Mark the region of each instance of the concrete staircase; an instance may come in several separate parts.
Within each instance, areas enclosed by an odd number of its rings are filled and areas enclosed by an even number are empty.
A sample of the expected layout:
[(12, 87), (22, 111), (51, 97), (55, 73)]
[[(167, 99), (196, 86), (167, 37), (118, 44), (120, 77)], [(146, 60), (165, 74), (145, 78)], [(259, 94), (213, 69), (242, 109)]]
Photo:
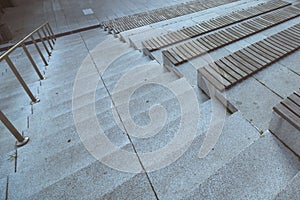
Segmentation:
[[(0, 85), (1, 100), (0, 107), (5, 106), (5, 112), (19, 130), (24, 130), (30, 138), (30, 143), (19, 149), (14, 149), (14, 139), (1, 125), (0, 152), (0, 199), (144, 199), (299, 199), (299, 180), (300, 160), (294, 154), (266, 130), (263, 134), (246, 119), (241, 111), (230, 113), (215, 99), (210, 99), (198, 89), (188, 77), (178, 77), (174, 72), (170, 72), (155, 60), (151, 60), (140, 52), (131, 48), (129, 42), (124, 43), (111, 35), (107, 35), (99, 29), (88, 31), (59, 38), (49, 62), (49, 66), (43, 69), (47, 80), (39, 81), (37, 76), (26, 68), (19, 69), (37, 96), (41, 99), (40, 103), (29, 105), (29, 99), (14, 80), (9, 71), (4, 69), (0, 80), (6, 83)], [(131, 160), (114, 151), (108, 151), (107, 155), (99, 158), (96, 150), (107, 150), (98, 137), (102, 132), (97, 129), (98, 124), (102, 129), (103, 133), (117, 148), (133, 155)], [(166, 148), (181, 134), (182, 138), (177, 144), (180, 148), (165, 154), (154, 155), (151, 160), (144, 154)], [(174, 161), (162, 168), (157, 167), (156, 163), (168, 163), (169, 159)], [(117, 157), (118, 163), (110, 163), (109, 159)], [(17, 62), (25, 63), (26, 58), (22, 58)], [(245, 0), (243, 6), (252, 4)], [(189, 137), (194, 130), (196, 135)], [(179, 146), (188, 140), (185, 146)], [(127, 171), (131, 166), (133, 171)]]

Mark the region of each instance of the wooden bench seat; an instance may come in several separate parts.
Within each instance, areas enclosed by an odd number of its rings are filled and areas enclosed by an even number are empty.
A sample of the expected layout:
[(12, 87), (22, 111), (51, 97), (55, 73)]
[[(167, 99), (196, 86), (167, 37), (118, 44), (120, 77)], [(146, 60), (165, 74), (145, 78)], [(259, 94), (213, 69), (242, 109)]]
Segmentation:
[(277, 105), (273, 108), (273, 116), (270, 122), (269, 130), (275, 135), (292, 150), (299, 156), (300, 156), (300, 91), (296, 91), (291, 95)]
[[(164, 60), (172, 65), (177, 66), (183, 63), (200, 56), (204, 54), (204, 53), (208, 53), (224, 46), (232, 43), (257, 33), (274, 26), (296, 17), (300, 16), (300, 9), (296, 9), (293, 5), (265, 15), (264, 16), (255, 18), (231, 27), (225, 29), (193, 40), (174, 47), (167, 50), (163, 51)], [(256, 50), (251, 47), (246, 51), (250, 51), (254, 54), (260, 53), (256, 51), (264, 51), (264, 48)], [(193, 47), (195, 45), (200, 47), (206, 47), (206, 51), (201, 50), (204, 48), (199, 50)], [(265, 59), (269, 59), (270, 55), (267, 55)], [(158, 47), (162, 45), (160, 44), (155, 46)], [(180, 57), (180, 59), (176, 58)]]
[(300, 45), (300, 23), (269, 37), (265, 39), (255, 43), (231, 54), (208, 65), (198, 70), (198, 86), (205, 92), (209, 95), (209, 91), (207, 89), (207, 82), (208, 82), (217, 89), (221, 92), (229, 88), (247, 78), (253, 74), (259, 71), (277, 61), (287, 55), (299, 49)]
[(124, 31), (136, 28), (155, 23), (166, 20), (185, 15), (197, 12), (204, 10), (222, 5), (233, 2), (238, 0), (225, 0), (221, 1), (213, 0), (208, 0), (199, 2), (198, 0), (193, 0), (195, 1), (191, 1), (162, 8), (160, 8), (145, 12), (122, 17), (110, 20), (100, 23), (100, 26), (104, 28), (104, 30), (117, 34)]
[[(165, 47), (185, 40), (196, 37), (201, 35), (224, 27), (248, 19), (279, 9), (287, 6), (292, 4), (279, 0), (271, 1), (264, 3), (258, 5), (247, 9), (236, 11), (227, 15), (218, 17), (205, 22), (200, 23), (190, 27), (187, 27), (183, 29), (153, 38), (142, 42), (144, 49), (145, 55), (147, 52), (151, 52)], [(167, 40), (168, 43), (155, 46), (156, 45), (147, 45), (154, 42), (159, 38), (168, 38), (175, 34), (180, 35), (183, 37), (174, 38), (171, 40)]]

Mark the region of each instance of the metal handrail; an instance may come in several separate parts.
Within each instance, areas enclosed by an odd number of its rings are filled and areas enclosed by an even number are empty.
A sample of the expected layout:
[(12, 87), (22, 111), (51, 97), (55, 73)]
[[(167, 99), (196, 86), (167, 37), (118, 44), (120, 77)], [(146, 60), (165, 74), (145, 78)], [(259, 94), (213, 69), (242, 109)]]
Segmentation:
[[(35, 97), (27, 85), (19, 72), (12, 61), (9, 56), (13, 51), (19, 47), (22, 47), (32, 66), (41, 80), (45, 79), (43, 76), (26, 46), (26, 41), (30, 38), (45, 65), (49, 65), (48, 64), (37, 42), (41, 42), (45, 50), (50, 57), (51, 53), (45, 41), (46, 40), (51, 50), (53, 49), (53, 45), (55, 44), (56, 40), (55, 34), (53, 32), (48, 22), (46, 22), (40, 26), (29, 34), (0, 56), (0, 62), (5, 60), (20, 83), (25, 91), (32, 101), (32, 103), (36, 103), (40, 101), (39, 99)], [(12, 134), (17, 140), (16, 146), (20, 147), (28, 143), (30, 137), (24, 137), (14, 126), (4, 114), (0, 109), (0, 120), (5, 126)], [(36, 34), (38, 35), (38, 39), (35, 39), (34, 36)], [(43, 38), (40, 32), (41, 31), (44, 37)]]
[[(42, 74), (38, 68), (30, 53), (27, 48), (25, 43), (27, 39), (31, 39), (31, 40), (39, 54), (42, 60), (46, 66), (48, 65), (47, 61), (40, 48), (37, 42), (41, 42), (44, 48), (48, 55), (49, 56), (51, 56), (51, 53), (45, 42), (45, 40), (47, 41), (50, 48), (52, 50), (56, 40), (55, 34), (53, 32), (48, 22), (45, 22), (29, 34), (0, 56), (0, 61), (1, 63), (4, 59), (5, 60), (22, 86), (25, 91), (32, 101), (34, 103), (36, 103), (40, 101), (39, 99), (34, 96), (22, 77), (21, 75), (16, 68), (9, 56), (13, 51), (19, 47), (22, 47), (25, 53), (37, 74), (40, 79), (43, 80), (44, 78)], [(38, 35), (38, 39), (35, 39), (34, 36), (36, 34)], [(44, 36), (43, 38), (40, 32), (40, 30), (43, 34)]]
[(17, 140), (16, 145), (18, 147), (20, 147), (28, 143), (29, 139), (29, 137), (25, 137), (19, 133), (19, 132), (14, 126), (7, 118), (1, 110), (0, 111), (0, 122), (1, 120), (6, 127), (13, 135)]

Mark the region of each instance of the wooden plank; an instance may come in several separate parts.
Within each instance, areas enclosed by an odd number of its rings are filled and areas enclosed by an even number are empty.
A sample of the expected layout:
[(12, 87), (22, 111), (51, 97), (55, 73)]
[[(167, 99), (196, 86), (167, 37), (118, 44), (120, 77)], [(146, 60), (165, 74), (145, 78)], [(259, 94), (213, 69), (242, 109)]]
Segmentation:
[(185, 48), (187, 48), (193, 53), (193, 57), (195, 57), (199, 55), (198, 51), (199, 52), (189, 41), (188, 43), (183, 44), (187, 47)]
[(262, 47), (263, 43), (259, 42), (258, 42), (254, 44), (253, 43), (253, 47), (254, 47), (261, 50), (263, 52), (267, 55), (272, 57), (274, 59), (279, 59), (277, 58), (282, 57), (274, 53), (274, 50), (267, 47), (263, 48), (265, 47)]
[(174, 57), (173, 56), (169, 51), (164, 51), (162, 52), (165, 57), (172, 63), (175, 64), (175, 63), (179, 63), (179, 61)]
[(223, 30), (222, 29), (219, 33), (228, 38), (229, 40), (234, 41), (240, 38), (237, 38), (239, 37), (232, 35), (234, 34), (229, 34), (227, 31), (227, 29)]
[(237, 82), (237, 79), (236, 79), (230, 74), (220, 67), (214, 63), (210, 63), (209, 66), (210, 67), (215, 70), (215, 71), (221, 75), (222, 75), (222, 77), (229, 81), (232, 85), (233, 84)]
[(225, 88), (225, 86), (221, 83), (209, 73), (207, 72), (205, 68), (202, 68), (197, 71), (208, 81), (220, 91), (223, 91)]
[(244, 35), (238, 32), (230, 27), (231, 28), (227, 28), (226, 31), (230, 33), (232, 35), (237, 38), (241, 38), (245, 36)]
[[(256, 32), (260, 30), (260, 29), (255, 26), (251, 25), (248, 21), (241, 24), (241, 25), (249, 30), (255, 31)], [(250, 34), (249, 31), (246, 31), (245, 34), (248, 35)]]
[(215, 28), (206, 22), (202, 22), (201, 25), (201, 26), (206, 28), (206, 29), (210, 31), (214, 29), (215, 29)]
[(198, 38), (197, 40), (205, 49), (206, 47), (207, 52), (208, 52), (212, 49), (213, 49), (212, 45), (209, 43), (207, 42), (209, 41), (205, 40), (202, 36), (202, 38)]
[(230, 75), (236, 79), (237, 80), (243, 79), (242, 78), (242, 76), (234, 71), (230, 68), (224, 64), (224, 63), (219, 60), (217, 61), (214, 62), (214, 63), (225, 71)]
[(215, 19), (211, 19), (210, 21), (209, 19), (209, 23), (216, 28), (218, 28), (223, 26), (225, 25), (221, 22)]
[(198, 33), (202, 33), (200, 34), (207, 32), (207, 29), (204, 28), (199, 24), (194, 25), (200, 30), (202, 31)]
[(205, 37), (214, 44), (215, 44), (215, 49), (219, 48), (222, 44), (222, 41), (218, 40), (215, 36), (214, 38), (214, 34), (208, 34), (210, 35), (206, 35)]
[(167, 44), (165, 40), (164, 40), (160, 37), (156, 37), (155, 39), (160, 42), (161, 45), (159, 46), (162, 47), (167, 45)]
[(184, 45), (186, 44), (181, 44), (183, 45), (177, 46), (178, 51), (179, 50), (180, 51), (186, 56), (187, 60), (189, 60), (194, 57), (195, 57), (194, 53), (189, 49)]
[(249, 49), (250, 49), (254, 52), (261, 56), (261, 58), (264, 58), (267, 63), (270, 63), (274, 61), (276, 59), (271, 56), (265, 53), (262, 49), (258, 48), (255, 47), (253, 43), (250, 47), (249, 45)]
[(299, 42), (299, 38), (300, 34), (298, 31), (290, 29), (285, 30), (286, 34), (287, 32), (289, 36), (293, 38), (295, 38), (295, 42)]
[(164, 46), (162, 42), (161, 42), (156, 38), (152, 38), (152, 42), (156, 44), (157, 46), (157, 48), (162, 48), (160, 47)]
[(281, 103), (284, 105), (296, 115), (299, 117), (299, 125), (300, 123), (300, 107), (288, 98), (287, 98)]
[(284, 47), (290, 48), (290, 50), (295, 50), (293, 49), (297, 48), (298, 45), (294, 43), (294, 42), (283, 36), (276, 34), (277, 35), (273, 35), (272, 38), (273, 40), (277, 40), (281, 42)]
[(188, 60), (187, 56), (180, 51), (177, 47), (173, 47), (172, 49), (176, 55), (177, 55), (183, 59), (183, 61), (187, 61)]
[(170, 34), (174, 39), (176, 43), (182, 40), (184, 40), (188, 38), (189, 38), (189, 36), (185, 34), (186, 33), (182, 30), (184, 29), (176, 31), (170, 33)]
[(288, 97), (288, 99), (289, 99), (295, 103), (295, 105), (296, 103), (299, 108), (300, 106), (300, 95), (296, 95), (298, 94), (295, 92), (293, 94)]
[[(175, 32), (171, 32), (170, 34), (176, 42), (181, 41), (181, 36), (178, 34), (177, 34), (176, 30)], [(182, 32), (182, 33), (186, 35), (186, 29), (184, 29), (180, 31)]]
[(234, 71), (242, 77), (244, 78), (245, 77), (248, 75), (245, 71), (241, 70), (241, 69), (230, 62), (226, 59), (225, 58), (221, 58), (220, 61), (228, 67)]
[(242, 25), (238, 25), (237, 27), (240, 31), (244, 31), (244, 32), (247, 36), (252, 34), (256, 32), (256, 31), (251, 29), (247, 27)]
[(286, 30), (284, 34), (284, 36), (288, 38), (288, 39), (293, 41), (295, 44), (299, 46), (300, 44), (300, 40), (299, 39), (300, 35), (298, 35), (289, 31), (290, 30)]
[(249, 24), (255, 26), (256, 27), (261, 31), (269, 27), (271, 27), (271, 25), (265, 25), (258, 22), (254, 20), (252, 20), (248, 21)]
[(222, 46), (223, 46), (228, 43), (227, 39), (221, 37), (218, 33), (219, 32), (214, 32), (216, 33), (210, 34), (210, 36), (213, 40), (217, 42), (218, 48)]
[(226, 56), (225, 59), (226, 59), (236, 66), (240, 68), (244, 71), (249, 74), (252, 74), (255, 70), (256, 72), (256, 68), (252, 66), (250, 65), (252, 64), (247, 63), (243, 60), (238, 57), (239, 56), (230, 55), (228, 56)]
[(214, 70), (214, 69), (209, 66), (206, 66), (205, 69), (217, 80), (223, 85), (225, 86), (225, 88), (230, 86), (232, 84), (220, 74)]
[(205, 43), (207, 47), (208, 47), (210, 51), (214, 49), (215, 48), (217, 48), (217, 45), (210, 41), (207, 36), (203, 36), (205, 37), (199, 38), (199, 40), (202, 39)]
[(241, 50), (239, 50), (249, 57), (253, 58), (254, 60), (255, 58), (255, 61), (263, 65), (265, 65), (271, 62), (271, 60), (266, 59), (266, 58), (258, 53), (257, 53), (250, 48), (249, 47), (251, 46), (249, 46), (245, 48)]
[(209, 32), (211, 29), (205, 26), (201, 23), (196, 25), (205, 30), (205, 32)]
[(156, 49), (155, 45), (149, 40), (145, 40), (147, 41), (144, 41), (145, 45), (146, 48), (151, 51), (154, 49)]
[(233, 30), (241, 35), (240, 38), (242, 38), (248, 35), (249, 34), (243, 31), (245, 30), (241, 29), (241, 25), (238, 26), (232, 26), (231, 29), (233, 29)]
[(217, 32), (214, 33), (214, 34), (219, 40), (223, 41), (223, 44), (228, 44), (234, 41), (234, 40), (227, 38), (223, 33), (222, 35), (221, 31)]
[(196, 52), (199, 56), (200, 55), (204, 53), (206, 53), (206, 51), (201, 44), (197, 41), (191, 41), (190, 44), (195, 47), (195, 49), (198, 51)]
[(273, 37), (270, 37), (263, 40), (275, 46), (285, 52), (285, 54), (289, 53), (290, 52), (292, 48), (291, 47), (287, 47), (284, 43), (281, 43), (281, 42), (277, 40), (272, 38)]
[(246, 62), (250, 63), (251, 65), (257, 69), (259, 69), (263, 67), (263, 65), (255, 61), (252, 56), (250, 57), (246, 55), (240, 51), (235, 52), (233, 55), (235, 55), (239, 57)]
[(273, 108), (276, 113), (280, 115), (280, 116), (286, 120), (291, 124), (296, 127), (296, 128), (300, 130), (299, 117), (293, 113), (282, 104), (281, 103), (277, 105)]
[(199, 26), (195, 25), (191, 27), (193, 27), (193, 28), (197, 33), (198, 34), (194, 36), (196, 36), (201, 35), (203, 32), (203, 28), (202, 30)]
[(262, 18), (259, 17), (252, 20), (258, 23), (266, 26), (270, 26), (274, 24), (270, 22), (262, 19)]
[(174, 51), (172, 48), (167, 50), (178, 62), (175, 63), (175, 62), (172, 64), (176, 65), (180, 64), (184, 62), (184, 59), (181, 57), (175, 52)]
[(173, 43), (174, 42), (172, 38), (167, 35), (169, 34), (166, 34), (159, 37), (163, 37), (165, 41), (167, 41), (168, 46), (169, 45)]
[(266, 49), (270, 49), (271, 50), (276, 54), (279, 56), (282, 56), (286, 54), (287, 53), (283, 50), (278, 48), (272, 44), (266, 41), (267, 40), (262, 40), (259, 44), (260, 46)]

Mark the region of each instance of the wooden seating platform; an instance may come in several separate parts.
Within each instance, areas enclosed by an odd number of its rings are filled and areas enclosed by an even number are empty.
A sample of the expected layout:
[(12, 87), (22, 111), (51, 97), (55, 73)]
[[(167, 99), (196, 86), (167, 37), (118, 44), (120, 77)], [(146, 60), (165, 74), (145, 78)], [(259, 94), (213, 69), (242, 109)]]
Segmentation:
[(269, 126), (270, 131), (274, 134), (284, 143), (299, 156), (300, 156), (300, 91), (295, 92), (277, 105), (273, 108), (273, 117), (270, 123), (270, 128)]
[(202, 55), (202, 54), (210, 52), (219, 48), (247, 37), (262, 31), (296, 17), (300, 16), (300, 10), (292, 6), (284, 8), (265, 15), (260, 17), (255, 18), (231, 27), (213, 33), (190, 41), (174, 47), (162, 52), (165, 62), (171, 62), (171, 65), (177, 66), (192, 59)]
[(227, 15), (218, 17), (205, 22), (173, 32), (147, 40), (142, 42), (144, 48), (144, 52), (151, 52), (173, 44), (192, 38), (205, 34), (210, 32), (242, 21), (248, 19), (276, 10), (292, 4), (279, 0), (275, 1), (270, 1), (266, 3), (260, 4), (256, 6), (234, 12)]
[(200, 0), (191, 1), (175, 5), (157, 9), (150, 11), (122, 17), (107, 21), (100, 23), (100, 26), (109, 31), (109, 32), (113, 32), (117, 34), (124, 31), (136, 28), (154, 23), (177, 17), (197, 12), (218, 6), (230, 3), (237, 1), (237, 0), (205, 0), (198, 1)]
[(300, 24), (297, 24), (289, 28), (265, 39), (255, 43), (245, 48), (235, 52), (204, 67), (199, 69), (198, 70), (198, 85), (205, 93), (209, 95), (209, 91), (207, 89), (207, 82), (217, 89), (221, 92), (231, 87), (237, 83), (277, 61), (287, 55), (299, 49), (300, 45)]

